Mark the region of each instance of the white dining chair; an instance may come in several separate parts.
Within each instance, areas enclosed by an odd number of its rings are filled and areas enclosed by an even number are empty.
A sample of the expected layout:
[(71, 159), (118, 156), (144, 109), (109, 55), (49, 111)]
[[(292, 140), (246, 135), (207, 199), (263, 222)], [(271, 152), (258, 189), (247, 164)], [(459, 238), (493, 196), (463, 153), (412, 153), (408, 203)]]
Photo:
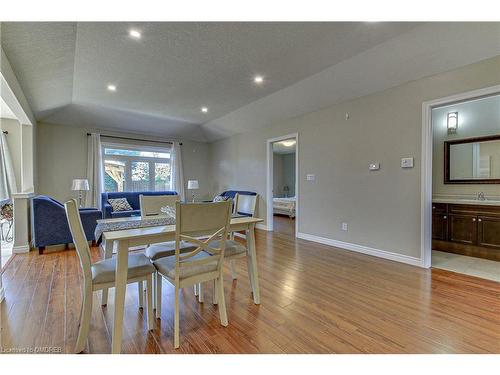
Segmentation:
[[(90, 250), (85, 235), (78, 210), (78, 204), (75, 198), (65, 203), (65, 208), (70, 230), (79, 259), (83, 275), (82, 296), (82, 304), (79, 331), (77, 341), (75, 348), (75, 353), (83, 352), (89, 331), (92, 308), (92, 293), (96, 291), (110, 288), (115, 286), (115, 280), (116, 258), (105, 259), (92, 264), (91, 261)], [(152, 330), (154, 326), (154, 319), (152, 305), (152, 275), (157, 271), (146, 256), (142, 254), (128, 254), (128, 266), (127, 283), (133, 283), (146, 281), (147, 289), (147, 322), (148, 330)]]
[[(162, 279), (164, 278), (174, 286), (174, 347), (179, 348), (179, 296), (181, 288), (189, 287), (213, 280), (215, 287), (214, 293), (217, 297), (220, 321), (223, 326), (228, 326), (223, 285), (223, 264), (226, 239), (229, 232), (231, 212), (231, 203), (227, 202), (183, 204), (177, 201), (176, 211), (175, 255), (161, 258), (153, 262), (158, 272), (156, 291), (157, 295), (157, 304), (156, 311), (157, 317), (161, 317), (161, 299)], [(195, 245), (194, 250), (181, 254), (181, 241)]]
[(168, 206), (174, 208), (177, 201), (180, 201), (180, 195), (144, 195), (139, 195), (140, 205), (140, 213), (142, 218), (150, 216), (162, 215), (161, 208)]

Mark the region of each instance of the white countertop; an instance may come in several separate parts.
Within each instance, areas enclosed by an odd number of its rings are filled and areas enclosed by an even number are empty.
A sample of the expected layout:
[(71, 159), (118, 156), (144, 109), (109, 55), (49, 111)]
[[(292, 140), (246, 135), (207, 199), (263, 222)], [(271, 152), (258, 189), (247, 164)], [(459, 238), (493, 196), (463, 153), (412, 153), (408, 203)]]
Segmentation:
[(432, 201), (434, 203), (458, 204), (482, 205), (491, 206), (500, 206), (500, 200), (484, 200), (470, 199), (450, 198), (433, 198)]

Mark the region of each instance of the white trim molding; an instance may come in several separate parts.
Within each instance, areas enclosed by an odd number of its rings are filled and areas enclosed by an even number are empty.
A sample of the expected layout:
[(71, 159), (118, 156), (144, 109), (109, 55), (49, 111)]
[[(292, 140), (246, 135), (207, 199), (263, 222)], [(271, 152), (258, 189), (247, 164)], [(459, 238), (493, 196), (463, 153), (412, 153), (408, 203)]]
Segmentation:
[[(3, 286), (0, 286), (0, 303), (4, 300), (5, 294), (5, 290)], [(1, 274), (0, 276), (1, 278)], [(1, 285), (1, 281), (0, 283)]]
[(426, 268), (431, 267), (432, 249), (432, 155), (433, 134), (432, 127), (432, 109), (441, 106), (459, 102), (467, 101), (500, 93), (500, 85), (496, 85), (489, 87), (470, 91), (422, 103), (422, 138), (421, 161), (422, 165), (421, 176), (421, 252), (422, 266)]
[(423, 267), (421, 259), (414, 257), (379, 249), (372, 248), (367, 246), (341, 241), (323, 237), (300, 232), (296, 234), (298, 238), (331, 246), (368, 255), (399, 262), (419, 267)]
[(13, 246), (12, 251), (13, 255), (14, 254), (28, 253), (30, 250), (30, 246), (28, 245), (22, 245), (20, 246)]
[(270, 231), (271, 230), (268, 225), (261, 223), (257, 223), (256, 225), (256, 229), (267, 231)]

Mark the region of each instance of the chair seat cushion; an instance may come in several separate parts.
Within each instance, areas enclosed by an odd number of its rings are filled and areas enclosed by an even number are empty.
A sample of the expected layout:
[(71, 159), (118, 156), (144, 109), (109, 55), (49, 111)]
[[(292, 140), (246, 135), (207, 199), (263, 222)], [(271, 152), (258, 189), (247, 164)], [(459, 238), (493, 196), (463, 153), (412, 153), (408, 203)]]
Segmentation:
[[(169, 241), (171, 242), (160, 243), (151, 245), (147, 247), (145, 251), (145, 255), (152, 261), (154, 261), (164, 257), (175, 255), (175, 241)], [(196, 249), (196, 246), (190, 244), (185, 242), (181, 242), (180, 247), (180, 252), (184, 253), (192, 251)]]
[[(180, 273), (179, 278), (185, 278), (210, 272), (217, 271), (217, 257), (214, 257), (214, 261), (212, 262), (196, 265), (185, 266), (180, 268)], [(164, 275), (172, 279), (176, 278), (175, 277), (175, 267), (176, 261), (175, 256), (164, 257), (152, 262), (160, 274)], [(212, 257), (211, 255), (203, 251), (188, 259), (191, 261)]]
[[(116, 258), (111, 258), (97, 262), (92, 265), (91, 270), (93, 283), (107, 283), (115, 281)], [(154, 273), (156, 270), (147, 257), (143, 254), (130, 254), (128, 257), (128, 279), (132, 279)]]
[[(224, 255), (224, 257), (228, 257), (244, 253), (246, 253), (246, 247), (242, 244), (234, 240), (226, 240), (226, 245)], [(218, 248), (219, 246), (219, 241), (213, 241), (208, 245), (211, 247)]]

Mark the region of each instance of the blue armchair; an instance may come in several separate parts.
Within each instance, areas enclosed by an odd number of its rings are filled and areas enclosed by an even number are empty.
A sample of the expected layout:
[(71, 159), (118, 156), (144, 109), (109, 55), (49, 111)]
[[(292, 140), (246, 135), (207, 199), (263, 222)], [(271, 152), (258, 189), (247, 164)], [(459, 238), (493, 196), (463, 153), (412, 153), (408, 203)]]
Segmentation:
[[(101, 193), (101, 206), (103, 213), (103, 218), (112, 218), (127, 217), (135, 215), (140, 215), (140, 208), (139, 195), (177, 195), (176, 191), (147, 191), (143, 192), (115, 192)], [(113, 212), (111, 205), (108, 203), (108, 199), (115, 199), (117, 198), (126, 198), (133, 210)]]
[[(39, 249), (40, 255), (43, 251), (45, 246), (72, 243), (73, 241), (68, 224), (64, 206), (59, 202), (47, 196), (40, 195), (32, 199), (31, 209), (32, 231), (32, 239), (33, 245)], [(92, 208), (81, 208), (80, 215), (85, 233), (88, 241), (95, 241), (94, 232), (97, 224), (97, 220), (102, 218), (102, 214), (100, 210)]]

